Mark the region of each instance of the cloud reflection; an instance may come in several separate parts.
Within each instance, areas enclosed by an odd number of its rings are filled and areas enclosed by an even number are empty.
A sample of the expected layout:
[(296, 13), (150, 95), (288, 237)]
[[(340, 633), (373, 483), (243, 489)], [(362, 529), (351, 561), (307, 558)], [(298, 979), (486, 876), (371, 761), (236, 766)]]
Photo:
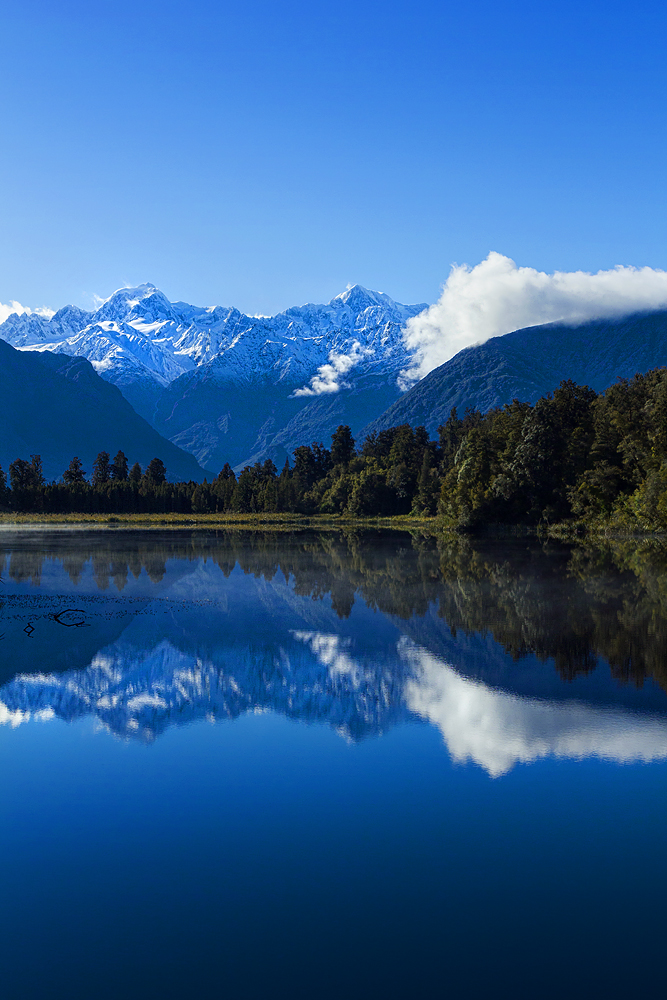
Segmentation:
[(667, 718), (573, 701), (550, 701), (508, 693), (459, 674), (452, 665), (403, 636), (385, 657), (356, 649), (354, 640), (328, 631), (290, 630), (291, 644), (261, 651), (254, 647), (225, 647), (212, 658), (175, 648), (167, 639), (148, 649), (120, 642), (98, 652), (85, 670), (48, 674), (22, 674), (0, 689), (0, 725), (15, 727), (30, 720), (95, 716), (109, 731), (127, 738), (152, 740), (169, 727), (203, 719), (228, 719), (260, 709), (328, 724), (351, 739), (377, 734), (416, 715), (437, 727), (454, 762), (474, 762), (494, 777), (508, 773), (514, 766), (548, 757), (580, 759), (593, 756), (621, 763), (667, 758)]
[(412, 676), (405, 685), (405, 698), (408, 709), (440, 728), (451, 758), (459, 762), (473, 761), (494, 777), (508, 773), (517, 763), (527, 763), (546, 757), (577, 759), (594, 756), (620, 763), (657, 760), (667, 757), (667, 721), (655, 716), (640, 715), (627, 711), (596, 707), (577, 702), (549, 702), (505, 693), (460, 676), (455, 669), (404, 637), (398, 644), (399, 655), (410, 665)]
[(296, 640), (306, 643), (317, 660), (326, 667), (331, 677), (348, 677), (355, 688), (359, 686), (363, 672), (359, 664), (349, 656), (345, 649), (350, 646), (351, 640), (342, 638), (338, 635), (318, 632), (293, 630), (292, 635)]

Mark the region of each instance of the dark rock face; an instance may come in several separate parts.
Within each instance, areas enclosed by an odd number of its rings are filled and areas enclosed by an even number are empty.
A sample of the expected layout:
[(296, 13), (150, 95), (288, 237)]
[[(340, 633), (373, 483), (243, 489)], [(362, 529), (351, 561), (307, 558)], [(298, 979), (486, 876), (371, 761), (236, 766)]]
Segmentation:
[(239, 384), (216, 377), (217, 359), (203, 370), (186, 373), (163, 390), (157, 401), (153, 421), (160, 432), (180, 447), (194, 454), (203, 466), (217, 473), (227, 461), (239, 471), (244, 465), (269, 458), (280, 468), (297, 446), (317, 440), (329, 445), (331, 436), (340, 424), (348, 424), (356, 437), (367, 422), (388, 406), (399, 394), (397, 380), (400, 368), (389, 371), (380, 363), (356, 375), (353, 384), (339, 392), (312, 397), (295, 397), (290, 394), (298, 385), (289, 386), (265, 380), (250, 384)]

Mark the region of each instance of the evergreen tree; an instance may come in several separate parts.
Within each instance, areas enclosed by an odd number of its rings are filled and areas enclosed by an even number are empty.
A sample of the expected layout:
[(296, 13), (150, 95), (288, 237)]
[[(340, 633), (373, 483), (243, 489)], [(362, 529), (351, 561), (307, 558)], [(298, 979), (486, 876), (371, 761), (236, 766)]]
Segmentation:
[(236, 476), (229, 464), (230, 463), (226, 463), (218, 475), (212, 485), (212, 495), (215, 499), (215, 510), (222, 512), (232, 510), (232, 499), (236, 484)]
[(277, 507), (278, 511), (287, 512), (294, 510), (294, 505), (295, 485), (292, 479), (292, 474), (288, 458), (286, 458), (283, 468), (277, 481)]
[(0, 465), (0, 503), (4, 504), (8, 502), (9, 496), (9, 490), (7, 486), (6, 474)]
[(340, 514), (344, 512), (348, 506), (351, 494), (356, 477), (344, 472), (343, 474), (334, 478), (332, 483), (324, 492), (319, 504), (319, 512), (323, 514)]
[(357, 516), (390, 514), (394, 512), (393, 508), (395, 496), (387, 486), (386, 477), (386, 472), (376, 461), (371, 459), (358, 476), (355, 477), (347, 509), (350, 514)]
[(137, 484), (141, 481), (142, 473), (141, 465), (137, 461), (132, 467), (129, 473), (128, 480), (132, 483)]
[(85, 482), (85, 475), (81, 461), (76, 455), (70, 463), (70, 464), (63, 474), (63, 480), (66, 484), (71, 485), (79, 484)]
[(11, 489), (13, 493), (17, 493), (34, 488), (35, 484), (34, 470), (32, 464), (23, 459), (19, 458), (10, 464), (9, 470)]
[(234, 471), (227, 461), (217, 477), (217, 481), (224, 481), (231, 480), (236, 481), (236, 477)]
[(37, 489), (44, 486), (45, 482), (42, 469), (42, 461), (40, 455), (32, 454), (30, 463), (33, 471), (33, 479), (34, 487)]
[(277, 468), (273, 462), (269, 457), (262, 465), (260, 474), (262, 479), (267, 480), (275, 479), (277, 475)]
[(124, 453), (120, 449), (115, 457), (111, 469), (111, 476), (114, 481), (127, 481), (128, 477), (128, 460)]
[(242, 513), (248, 513), (256, 510), (255, 497), (255, 480), (252, 467), (246, 466), (242, 471), (237, 481), (232, 499), (232, 508), (235, 512)]
[(349, 426), (345, 425), (340, 425), (332, 436), (331, 459), (333, 466), (341, 465), (346, 466), (348, 465), (355, 453), (355, 442)]
[(145, 474), (145, 478), (152, 484), (160, 484), (166, 482), (166, 469), (163, 462), (158, 458), (153, 458), (147, 467)]
[(312, 449), (315, 465), (315, 482), (324, 478), (331, 469), (333, 464), (330, 451), (320, 442), (312, 442)]
[(262, 508), (264, 512), (273, 513), (278, 510), (278, 490), (275, 476), (267, 481), (262, 494), (263, 504)]
[(445, 424), (438, 428), (442, 467), (443, 474), (453, 466), (457, 452), (466, 434), (480, 423), (482, 419), (481, 411), (467, 408), (463, 419), (458, 419), (457, 408), (453, 407)]
[(109, 453), (104, 451), (99, 453), (93, 466), (93, 470), (92, 483), (96, 486), (100, 486), (110, 481), (111, 477), (111, 466)]
[(320, 442), (314, 442), (310, 447), (306, 445), (297, 447), (293, 452), (295, 461), (293, 472), (291, 477), (294, 489), (296, 508), (307, 510), (309, 502), (303, 507), (304, 498), (318, 480), (324, 478), (331, 468), (331, 454)]
[(29, 510), (34, 508), (37, 497), (39, 486), (35, 473), (34, 464), (19, 458), (10, 464), (9, 469), (12, 505), (19, 510)]
[[(395, 436), (403, 428), (399, 427), (381, 430), (383, 431), (375, 432), (367, 436), (362, 447), (362, 456), (366, 458), (374, 458), (378, 460), (386, 459), (389, 455)], [(403, 425), (404, 428), (410, 425)]]
[(413, 512), (417, 514), (434, 515), (436, 510), (439, 483), (436, 472), (431, 466), (432, 457), (430, 449), (424, 448), (422, 465), (417, 482), (417, 492), (413, 504)]
[(191, 505), (193, 513), (208, 513), (213, 509), (212, 504), (212, 500), (213, 494), (210, 486), (205, 480), (203, 484), (198, 484), (194, 489), (191, 500)]

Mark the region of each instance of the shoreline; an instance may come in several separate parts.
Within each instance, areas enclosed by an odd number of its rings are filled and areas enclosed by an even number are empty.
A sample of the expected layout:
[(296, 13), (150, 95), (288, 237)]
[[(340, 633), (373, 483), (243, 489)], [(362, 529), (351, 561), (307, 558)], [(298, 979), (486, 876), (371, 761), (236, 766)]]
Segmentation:
[(667, 541), (667, 534), (647, 529), (632, 529), (611, 525), (594, 525), (587, 527), (578, 522), (571, 525), (562, 522), (552, 525), (489, 525), (470, 532), (461, 531), (443, 523), (441, 517), (405, 515), (368, 517), (357, 517), (342, 515), (302, 515), (293, 513), (219, 514), (169, 514), (37, 513), (17, 513), (0, 510), (0, 531), (19, 528), (154, 529), (187, 528), (256, 529), (275, 531), (314, 529), (332, 530), (365, 529), (417, 531), (430, 536), (450, 537), (472, 541), (522, 539), (548, 540), (574, 544), (608, 540)]
[(375, 528), (391, 530), (421, 530), (433, 535), (441, 533), (435, 517), (417, 517), (406, 515), (391, 517), (366, 517), (360, 518), (330, 515), (268, 514), (105, 514), (82, 513), (56, 514), (32, 513), (17, 514), (2, 512), (0, 516), (0, 529), (32, 527), (109, 528), (186, 528), (195, 527), (228, 528), (260, 528), (264, 530), (296, 530), (308, 528), (336, 529), (341, 528)]

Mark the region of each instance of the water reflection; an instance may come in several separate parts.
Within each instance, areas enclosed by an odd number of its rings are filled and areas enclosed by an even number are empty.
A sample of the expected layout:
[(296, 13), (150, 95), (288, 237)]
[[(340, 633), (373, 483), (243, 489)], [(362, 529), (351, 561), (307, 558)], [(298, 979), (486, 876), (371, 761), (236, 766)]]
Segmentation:
[(580, 759), (595, 756), (624, 763), (655, 760), (667, 757), (667, 719), (620, 710), (588, 705), (581, 702), (555, 702), (513, 695), (461, 677), (455, 669), (405, 639), (400, 650), (412, 667), (414, 676), (406, 683), (405, 700), (409, 709), (437, 726), (441, 732), (451, 757), (458, 762), (474, 761), (495, 777), (507, 772), (518, 763), (527, 763), (546, 756)]
[(114, 735), (151, 741), (168, 727), (206, 718), (215, 722), (266, 708), (308, 722), (324, 722), (354, 741), (378, 734), (402, 722), (421, 719), (437, 726), (453, 759), (474, 762), (495, 776), (544, 756), (579, 758), (595, 755), (621, 762), (667, 757), (667, 595), (665, 550), (617, 544), (594, 549), (526, 543), (473, 545), (406, 533), (352, 532), (125, 532), (5, 532), (0, 538), (3, 579), (0, 631), (0, 722), (15, 726), (30, 719), (94, 717)]

